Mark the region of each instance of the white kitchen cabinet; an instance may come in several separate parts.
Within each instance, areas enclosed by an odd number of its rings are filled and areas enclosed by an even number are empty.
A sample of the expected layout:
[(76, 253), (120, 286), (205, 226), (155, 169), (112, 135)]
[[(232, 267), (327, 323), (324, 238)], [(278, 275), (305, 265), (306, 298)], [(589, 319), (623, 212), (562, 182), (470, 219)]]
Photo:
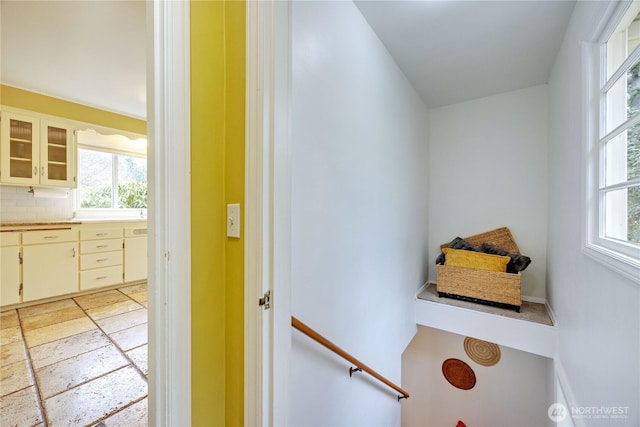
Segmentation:
[(15, 304), (21, 302), (20, 282), (21, 264), (21, 258), (19, 242), (21, 233), (15, 232), (0, 233), (0, 306)]
[(22, 233), (23, 269), (23, 302), (78, 292), (78, 261), (79, 257), (77, 230), (52, 230), (30, 231)]
[(125, 282), (130, 282), (146, 280), (148, 276), (147, 269), (148, 271), (147, 234), (147, 227), (131, 227), (125, 228), (124, 263), (124, 278)]
[(76, 187), (75, 145), (72, 127), (68, 124), (58, 121), (41, 118), (24, 114), (3, 111), (0, 125), (0, 182), (15, 185), (74, 188)]
[(81, 255), (80, 264), (80, 290), (86, 290), (123, 283), (123, 228), (112, 228), (84, 229), (80, 231), (80, 251)]

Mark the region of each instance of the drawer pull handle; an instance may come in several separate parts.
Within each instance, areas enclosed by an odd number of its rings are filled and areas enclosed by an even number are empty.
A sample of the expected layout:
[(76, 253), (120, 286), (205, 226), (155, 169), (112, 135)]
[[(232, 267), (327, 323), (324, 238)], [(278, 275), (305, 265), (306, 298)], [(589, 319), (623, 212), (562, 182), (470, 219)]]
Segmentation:
[(96, 262), (104, 262), (108, 260), (107, 258), (103, 258), (101, 259), (97, 259)]
[(76, 256), (76, 251), (75, 246), (73, 249), (72, 247), (73, 253), (73, 258), (77, 257)]
[(60, 237), (61, 236), (55, 235), (51, 235), (53, 236), (44, 236), (44, 239), (56, 239)]
[(107, 276), (100, 276), (96, 277), (96, 280), (102, 280), (107, 278)]
[(97, 245), (96, 248), (104, 248), (108, 247), (108, 245)]
[(97, 233), (94, 235), (99, 236), (105, 236), (109, 233)]

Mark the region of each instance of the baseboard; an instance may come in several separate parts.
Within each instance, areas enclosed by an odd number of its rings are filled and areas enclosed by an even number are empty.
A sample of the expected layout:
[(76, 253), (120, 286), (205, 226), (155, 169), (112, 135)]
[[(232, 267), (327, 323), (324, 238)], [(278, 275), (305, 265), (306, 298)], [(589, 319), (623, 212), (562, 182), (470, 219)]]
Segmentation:
[(418, 295), (419, 295), (433, 282), (428, 281), (419, 287), (414, 296), (414, 299), (418, 299)]
[(545, 298), (539, 298), (537, 297), (525, 296), (524, 295), (520, 298), (524, 301), (535, 303), (544, 304), (546, 305), (547, 301)]
[[(565, 400), (567, 404), (567, 409), (570, 413), (572, 407), (577, 407), (576, 399), (568, 380), (566, 373), (562, 364), (557, 355), (554, 359), (554, 369), (555, 377), (556, 381), (560, 384), (561, 391)], [(574, 427), (585, 427), (584, 419), (576, 418), (571, 417), (571, 421)], [(557, 394), (555, 397), (557, 401), (559, 400)]]
[(548, 301), (546, 301), (545, 306), (549, 315), (554, 326), (557, 326), (557, 322), (555, 314), (551, 306)]

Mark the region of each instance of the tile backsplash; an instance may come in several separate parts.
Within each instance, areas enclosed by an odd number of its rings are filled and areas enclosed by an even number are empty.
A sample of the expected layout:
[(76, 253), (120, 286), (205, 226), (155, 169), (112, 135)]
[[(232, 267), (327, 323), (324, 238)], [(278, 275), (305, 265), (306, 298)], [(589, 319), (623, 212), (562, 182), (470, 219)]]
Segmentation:
[(0, 188), (0, 221), (4, 222), (9, 221), (36, 220), (58, 220), (71, 219), (74, 213), (73, 200), (73, 195), (70, 190), (68, 198), (34, 198), (34, 194), (29, 192), (29, 187), (24, 187), (8, 186), (2, 185)]

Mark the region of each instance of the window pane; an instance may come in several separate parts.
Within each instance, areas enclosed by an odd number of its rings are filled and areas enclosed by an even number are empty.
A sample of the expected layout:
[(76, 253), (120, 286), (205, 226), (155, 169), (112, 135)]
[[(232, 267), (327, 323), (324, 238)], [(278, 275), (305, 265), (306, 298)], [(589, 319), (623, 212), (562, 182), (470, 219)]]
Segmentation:
[(611, 88), (606, 94), (605, 119), (606, 126), (605, 129), (605, 133), (607, 134), (626, 121), (628, 114), (627, 101), (628, 97), (627, 95), (626, 78), (620, 78)]
[(78, 195), (80, 203), (80, 208), (112, 208), (112, 154), (97, 151), (82, 149), (78, 149), (79, 162), (78, 167), (79, 172)]
[(605, 169), (604, 174), (605, 182), (605, 186), (613, 185), (631, 180), (636, 178), (640, 178), (640, 124), (637, 124), (627, 131), (622, 132), (616, 137), (607, 142), (605, 148)]
[(628, 189), (628, 241), (636, 243), (640, 243), (640, 186), (636, 186)]
[(627, 71), (611, 88), (606, 94), (606, 133), (610, 132), (640, 111), (640, 62), (638, 62)]
[(605, 202), (605, 237), (636, 243), (640, 243), (640, 186), (634, 186), (634, 187), (616, 190), (605, 193), (604, 204)]
[(613, 75), (639, 43), (640, 39), (640, 20), (639, 22), (640, 1), (634, 1), (623, 18), (606, 43), (607, 64), (606, 69), (607, 80)]
[(130, 156), (122, 155), (118, 155), (118, 208), (147, 208), (147, 174), (146, 159)]

